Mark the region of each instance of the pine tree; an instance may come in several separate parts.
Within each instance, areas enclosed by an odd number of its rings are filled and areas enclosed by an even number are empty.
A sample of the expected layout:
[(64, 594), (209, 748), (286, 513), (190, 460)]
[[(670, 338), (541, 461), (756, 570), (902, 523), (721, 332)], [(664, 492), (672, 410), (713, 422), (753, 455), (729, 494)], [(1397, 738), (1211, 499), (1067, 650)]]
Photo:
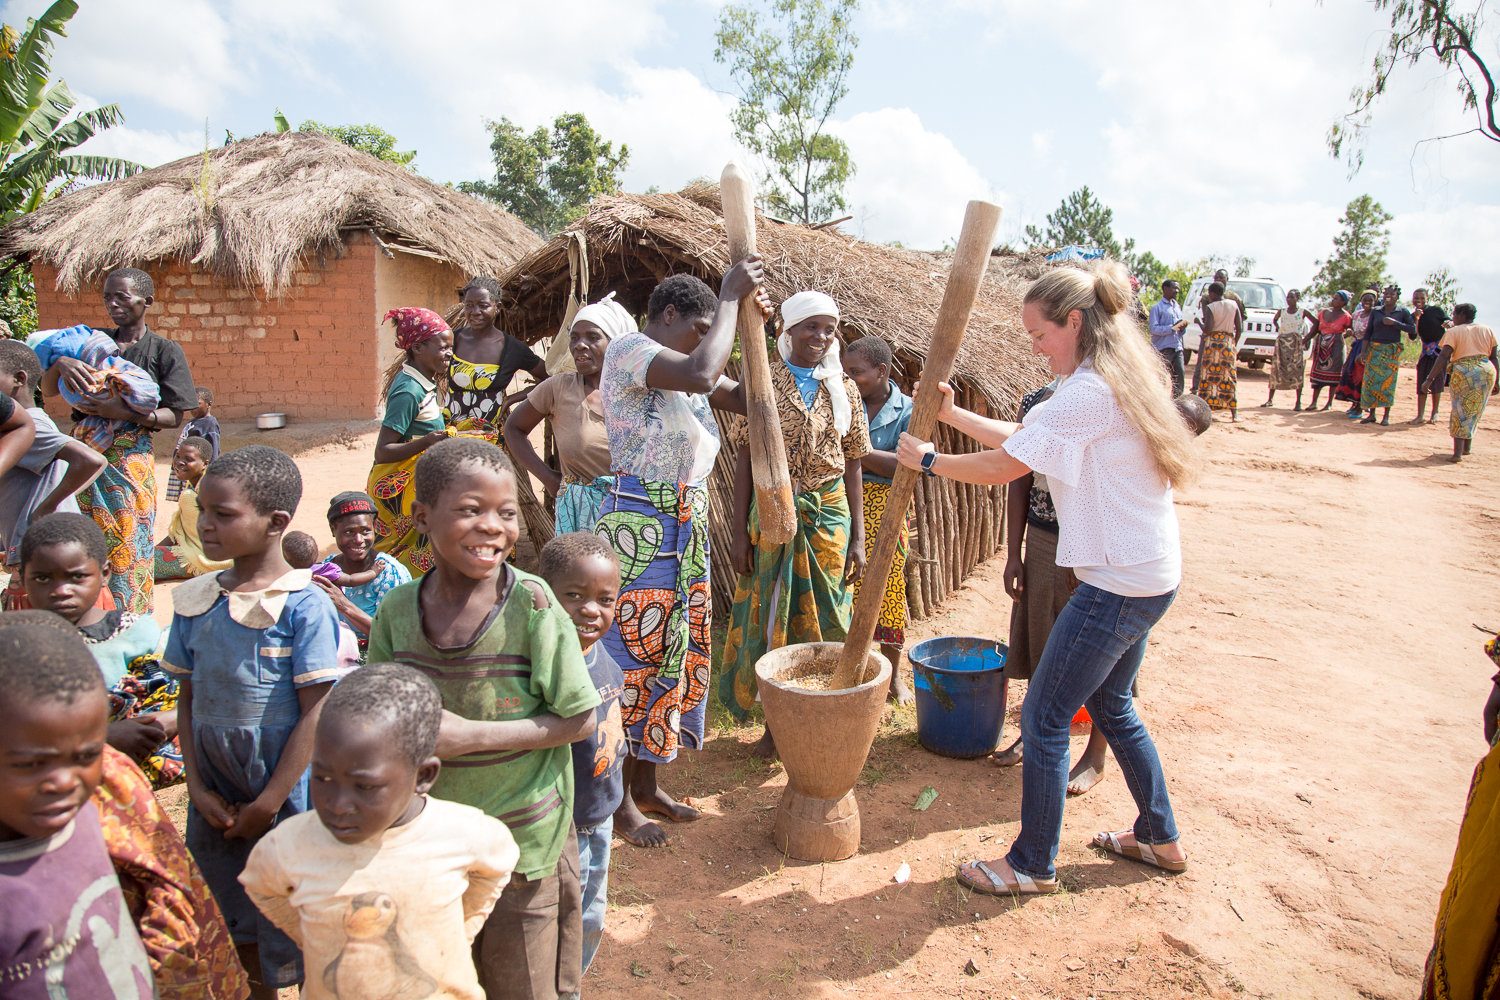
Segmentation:
[(1349, 202), (1342, 220), (1343, 229), (1334, 239), (1334, 252), (1328, 259), (1316, 262), (1319, 269), (1313, 285), (1319, 294), (1326, 296), (1340, 290), (1348, 291), (1356, 302), (1367, 287), (1386, 284), (1386, 270), (1390, 239), (1388, 223), (1394, 218), (1366, 193)]

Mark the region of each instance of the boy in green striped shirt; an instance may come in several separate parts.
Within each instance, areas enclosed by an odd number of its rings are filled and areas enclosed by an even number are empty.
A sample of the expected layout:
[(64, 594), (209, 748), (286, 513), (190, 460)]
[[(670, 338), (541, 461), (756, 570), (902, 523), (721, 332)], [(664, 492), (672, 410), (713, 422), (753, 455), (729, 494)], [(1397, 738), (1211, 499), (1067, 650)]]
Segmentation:
[(425, 673), (438, 687), (445, 708), (437, 751), (445, 766), (430, 794), (479, 808), (508, 826), (521, 851), (514, 875), (474, 944), (479, 977), (489, 1000), (512, 997), (545, 1000), (580, 991), (582, 940), (577, 844), (572, 821), (574, 789), (570, 744), (593, 734), (600, 699), (584, 661), (574, 624), (561, 610), (544, 580), (504, 563), (519, 534), (519, 510), (513, 469), (500, 448), (476, 438), (454, 438), (427, 449), (416, 467), (413, 521), (430, 542), (435, 564), (428, 573), (387, 593), (372, 621), (368, 662), (403, 662)]

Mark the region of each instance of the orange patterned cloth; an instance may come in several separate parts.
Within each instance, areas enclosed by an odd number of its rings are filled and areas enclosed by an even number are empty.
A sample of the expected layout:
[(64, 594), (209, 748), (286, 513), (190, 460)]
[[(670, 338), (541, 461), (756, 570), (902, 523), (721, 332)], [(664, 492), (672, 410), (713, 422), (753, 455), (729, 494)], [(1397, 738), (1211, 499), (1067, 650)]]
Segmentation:
[(249, 995), (249, 984), (222, 915), (181, 836), (154, 797), (150, 782), (126, 755), (106, 745), (103, 762), (103, 779), (94, 794), (105, 842), (132, 917), (146, 949), (161, 1000), (242, 1000)]

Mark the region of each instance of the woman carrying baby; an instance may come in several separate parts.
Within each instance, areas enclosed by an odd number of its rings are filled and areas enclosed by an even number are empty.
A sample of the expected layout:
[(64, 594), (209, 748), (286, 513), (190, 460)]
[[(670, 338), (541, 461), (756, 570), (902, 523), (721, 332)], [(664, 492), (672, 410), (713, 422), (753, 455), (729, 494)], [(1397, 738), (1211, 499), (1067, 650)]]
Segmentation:
[[(73, 409), (74, 422), (93, 416), (123, 422), (104, 453), (108, 466), (90, 486), (77, 495), (78, 508), (99, 523), (109, 543), (110, 589), (120, 610), (147, 616), (153, 611), (153, 595), (156, 498), (155, 466), (151, 437), (154, 432), (180, 427), (184, 412), (199, 406), (193, 378), (181, 346), (150, 331), (144, 315), (154, 301), (154, 283), (144, 271), (123, 267), (107, 275), (103, 289), (104, 305), (116, 328), (104, 330), (119, 346), (122, 358), (146, 372), (159, 388), (159, 406), (150, 413), (139, 413), (118, 396), (102, 401), (83, 399)], [(76, 394), (94, 390), (91, 368), (75, 358), (59, 356), (43, 374), (42, 395), (57, 396), (65, 388)]]

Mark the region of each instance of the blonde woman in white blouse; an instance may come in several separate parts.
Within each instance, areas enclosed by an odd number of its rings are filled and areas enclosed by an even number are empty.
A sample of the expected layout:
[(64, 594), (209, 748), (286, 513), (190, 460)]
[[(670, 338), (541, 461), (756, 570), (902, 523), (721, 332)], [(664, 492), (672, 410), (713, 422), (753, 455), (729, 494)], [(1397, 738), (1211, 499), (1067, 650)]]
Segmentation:
[(1067, 791), (1070, 720), (1083, 704), (1108, 741), (1141, 813), (1131, 830), (1098, 834), (1093, 843), (1116, 854), (1175, 872), (1186, 867), (1158, 754), (1132, 703), (1131, 687), (1145, 652), (1149, 631), (1171, 605), (1181, 578), (1181, 553), (1172, 490), (1192, 478), (1197, 456), (1193, 439), (1171, 398), (1164, 370), (1126, 310), (1132, 298), (1124, 267), (1107, 260), (1089, 270), (1059, 267), (1030, 286), (1021, 314), (1036, 353), (1046, 356), (1063, 381), (1051, 399), (1031, 409), (1022, 424), (992, 420), (956, 407), (949, 386), (938, 418), (995, 450), (962, 455), (938, 455), (931, 444), (903, 433), (896, 454), (903, 465), (966, 482), (998, 485), (1030, 472), (1047, 476), (1059, 521), (1057, 564), (1071, 568), (1080, 584), (1055, 624), (1026, 694), (1022, 718), (1024, 763), (1021, 830), (1007, 856), (960, 868), (958, 881), (978, 892), (999, 895), (1053, 892), (1057, 885), (1054, 865)]

